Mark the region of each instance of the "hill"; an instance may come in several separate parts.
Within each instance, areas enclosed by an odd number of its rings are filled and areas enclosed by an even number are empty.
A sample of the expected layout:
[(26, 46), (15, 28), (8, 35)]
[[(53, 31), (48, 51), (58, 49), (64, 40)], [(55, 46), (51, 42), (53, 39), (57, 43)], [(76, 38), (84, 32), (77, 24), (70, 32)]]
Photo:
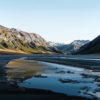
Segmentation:
[(74, 53), (77, 54), (96, 54), (100, 53), (100, 34), (99, 36), (95, 38), (95, 39), (83, 46), (78, 50)]

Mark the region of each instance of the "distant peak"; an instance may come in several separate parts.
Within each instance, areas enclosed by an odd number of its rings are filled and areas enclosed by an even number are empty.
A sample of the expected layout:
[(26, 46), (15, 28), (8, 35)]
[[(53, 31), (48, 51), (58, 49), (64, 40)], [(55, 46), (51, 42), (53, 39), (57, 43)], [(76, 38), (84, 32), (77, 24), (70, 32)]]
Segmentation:
[(17, 29), (13, 28), (9, 29), (13, 32), (18, 30)]

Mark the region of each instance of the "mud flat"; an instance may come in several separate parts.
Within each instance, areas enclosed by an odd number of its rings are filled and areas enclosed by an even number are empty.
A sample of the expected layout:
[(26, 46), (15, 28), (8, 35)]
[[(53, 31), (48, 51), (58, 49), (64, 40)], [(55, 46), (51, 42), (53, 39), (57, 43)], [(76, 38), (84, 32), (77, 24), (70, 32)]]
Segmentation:
[(74, 66), (75, 67), (79, 67), (89, 69), (95, 70), (96, 71), (100, 71), (100, 55), (44, 55), (46, 56), (42, 55), (41, 56), (39, 55), (37, 56), (32, 56), (27, 58), (30, 60), (35, 60), (48, 62), (60, 64)]

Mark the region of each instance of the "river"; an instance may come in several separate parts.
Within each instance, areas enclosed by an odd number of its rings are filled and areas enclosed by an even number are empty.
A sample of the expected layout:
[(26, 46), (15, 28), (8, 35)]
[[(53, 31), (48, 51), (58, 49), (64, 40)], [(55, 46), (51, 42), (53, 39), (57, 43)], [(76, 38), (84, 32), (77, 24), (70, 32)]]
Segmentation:
[(71, 66), (64, 65), (51, 63), (44, 62), (40, 61), (28, 60), (23, 59), (19, 59), (17, 60), (13, 60), (8, 63), (6, 67), (8, 68), (7, 72), (8, 76), (8, 80), (12, 82), (14, 80), (16, 80), (18, 82), (18, 86), (21, 87), (37, 89), (49, 90), (57, 93), (61, 93), (74, 96), (80, 96), (89, 98), (93, 98), (95, 97), (99, 99), (100, 95), (100, 74), (99, 72), (95, 72), (92, 70), (82, 68)]

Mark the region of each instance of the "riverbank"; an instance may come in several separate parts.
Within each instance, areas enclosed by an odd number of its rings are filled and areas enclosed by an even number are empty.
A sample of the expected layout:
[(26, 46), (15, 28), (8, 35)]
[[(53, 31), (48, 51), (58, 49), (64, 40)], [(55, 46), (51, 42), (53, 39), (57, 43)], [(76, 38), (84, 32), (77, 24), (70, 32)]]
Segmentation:
[(29, 60), (34, 60), (48, 62), (60, 64), (73, 66), (76, 67), (74, 66), (79, 67), (89, 69), (96, 71), (100, 71), (100, 55), (50, 55), (46, 56), (42, 55), (40, 56), (33, 56), (26, 58)]
[[(6, 90), (1, 91), (1, 86), (0, 87), (0, 100), (90, 100), (92, 99), (88, 99), (84, 97), (70, 96), (65, 95), (60, 93), (56, 93), (49, 91), (47, 91), (36, 89), (20, 88), (17, 87), (16, 89), (14, 86), (8, 85), (8, 87), (6, 83), (4, 87), (6, 86)], [(9, 86), (9, 90), (8, 88)], [(1, 82), (0, 84), (1, 85)]]

